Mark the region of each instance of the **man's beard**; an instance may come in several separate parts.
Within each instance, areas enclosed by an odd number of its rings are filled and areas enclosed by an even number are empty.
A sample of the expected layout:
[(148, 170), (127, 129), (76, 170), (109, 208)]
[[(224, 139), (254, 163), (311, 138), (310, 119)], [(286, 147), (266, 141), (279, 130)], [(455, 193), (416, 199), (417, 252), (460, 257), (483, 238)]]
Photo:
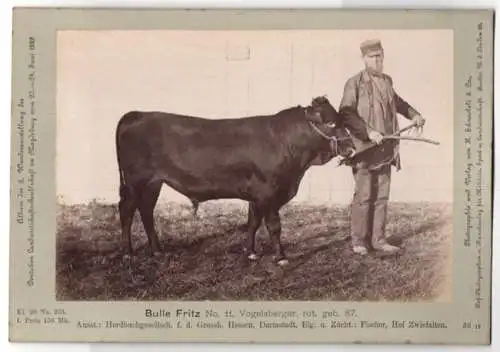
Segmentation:
[(369, 67), (367, 69), (368, 72), (375, 75), (381, 75), (383, 72), (383, 66), (381, 66), (377, 68)]

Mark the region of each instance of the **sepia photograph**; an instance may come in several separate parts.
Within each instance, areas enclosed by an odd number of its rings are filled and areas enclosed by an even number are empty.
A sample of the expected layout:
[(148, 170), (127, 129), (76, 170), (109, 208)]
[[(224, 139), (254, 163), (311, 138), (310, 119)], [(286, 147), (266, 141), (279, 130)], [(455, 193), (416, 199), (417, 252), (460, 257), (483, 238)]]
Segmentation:
[(55, 265), (55, 295), (57, 301), (284, 301), (450, 302), (453, 298), (452, 255), (453, 251), (454, 153), (454, 62), (453, 29), (223, 30), (57, 30), (56, 81), (56, 145), (55, 166), (57, 198)]

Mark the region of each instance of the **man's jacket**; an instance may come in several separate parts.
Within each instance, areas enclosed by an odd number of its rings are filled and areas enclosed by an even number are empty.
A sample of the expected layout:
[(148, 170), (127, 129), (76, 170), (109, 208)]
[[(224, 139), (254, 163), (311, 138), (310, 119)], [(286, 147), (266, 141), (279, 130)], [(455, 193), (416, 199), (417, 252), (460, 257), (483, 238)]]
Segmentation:
[[(363, 70), (349, 79), (344, 86), (344, 93), (341, 101), (339, 110), (342, 111), (349, 107), (354, 109), (364, 120), (368, 131), (374, 130), (384, 135), (390, 135), (399, 131), (399, 126), (397, 118), (397, 112), (408, 119), (420, 114), (394, 91), (392, 78), (388, 75), (382, 73), (381, 78), (375, 81), (366, 70)], [(387, 164), (392, 164), (399, 170), (401, 166), (399, 154), (399, 144), (397, 140), (385, 140), (382, 145), (364, 153), (356, 163), (359, 167), (367, 167), (371, 169), (376, 169)], [(353, 141), (357, 150), (364, 148), (371, 143), (364, 142), (352, 136)]]

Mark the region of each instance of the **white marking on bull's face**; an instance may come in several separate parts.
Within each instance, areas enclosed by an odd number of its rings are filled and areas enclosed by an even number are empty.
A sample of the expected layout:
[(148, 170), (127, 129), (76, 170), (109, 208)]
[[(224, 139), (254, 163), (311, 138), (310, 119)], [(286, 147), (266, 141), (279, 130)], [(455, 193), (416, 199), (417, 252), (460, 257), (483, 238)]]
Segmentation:
[(326, 125), (330, 128), (335, 128), (336, 127), (336, 123), (335, 122), (331, 122)]

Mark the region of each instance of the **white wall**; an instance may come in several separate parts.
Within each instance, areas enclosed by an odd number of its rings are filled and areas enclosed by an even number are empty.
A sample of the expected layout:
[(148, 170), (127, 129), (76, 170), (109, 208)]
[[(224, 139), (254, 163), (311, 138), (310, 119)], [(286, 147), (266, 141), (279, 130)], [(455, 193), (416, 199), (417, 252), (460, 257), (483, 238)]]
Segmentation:
[[(312, 97), (327, 94), (333, 105), (338, 106), (346, 79), (363, 68), (358, 45), (362, 40), (376, 37), (382, 40), (386, 54), (385, 71), (393, 77), (396, 90), (427, 119), (425, 136), (439, 140), (440, 146), (404, 141), (401, 147), (403, 170), (394, 174), (390, 198), (394, 201), (448, 201), (452, 200), (453, 116), (453, 63), (452, 32), (440, 30), (430, 31), (348, 31), (241, 31), (237, 32), (155, 31), (67, 31), (58, 33), (57, 111), (58, 125), (57, 156), (57, 183), (59, 196), (69, 203), (83, 202), (96, 198), (113, 202), (118, 200), (118, 178), (114, 139), (115, 126), (122, 114), (132, 109), (159, 110), (217, 118), (276, 112), (293, 105), (310, 103)], [(348, 203), (351, 199), (353, 183), (350, 168), (327, 165), (310, 169), (301, 185), (296, 201)], [(159, 199), (185, 201), (184, 197), (165, 186)]]

